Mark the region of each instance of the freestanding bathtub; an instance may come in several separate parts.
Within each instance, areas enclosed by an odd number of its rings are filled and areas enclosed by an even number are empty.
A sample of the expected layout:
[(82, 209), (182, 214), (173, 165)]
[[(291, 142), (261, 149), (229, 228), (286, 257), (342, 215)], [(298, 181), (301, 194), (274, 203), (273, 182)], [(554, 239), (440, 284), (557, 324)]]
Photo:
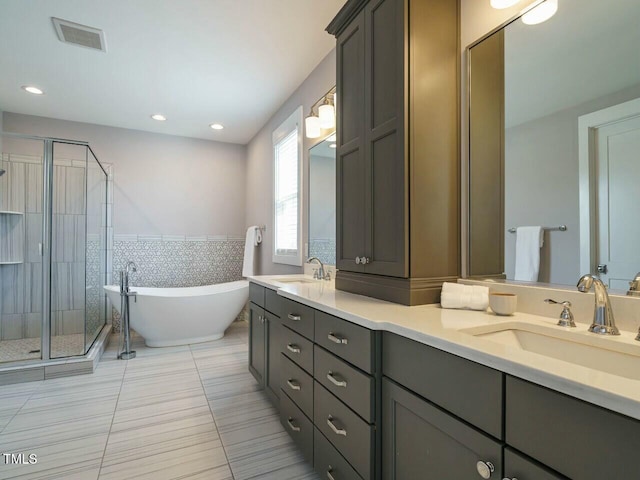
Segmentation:
[[(157, 288), (131, 287), (131, 291), (137, 293), (137, 297), (130, 297), (130, 326), (143, 337), (148, 347), (160, 347), (182, 345), (210, 341), (222, 338), (225, 331), (238, 315), (248, 300), (249, 292), (249, 283), (244, 280), (207, 286), (178, 288)], [(119, 311), (121, 307), (119, 286), (108, 285), (104, 288), (113, 306)]]

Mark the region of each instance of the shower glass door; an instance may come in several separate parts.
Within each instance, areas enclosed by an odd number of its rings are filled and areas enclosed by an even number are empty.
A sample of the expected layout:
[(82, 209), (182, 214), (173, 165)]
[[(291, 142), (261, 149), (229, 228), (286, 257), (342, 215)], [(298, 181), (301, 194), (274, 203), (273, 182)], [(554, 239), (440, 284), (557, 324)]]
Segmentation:
[(6, 363), (42, 359), (44, 347), (42, 341), (43, 311), (42, 304), (43, 294), (43, 188), (45, 147), (42, 140), (18, 138), (0, 135), (0, 347), (0, 366)]
[(51, 318), (50, 322), (51, 358), (83, 355), (85, 351), (86, 254), (87, 240), (86, 232), (87, 147), (83, 145), (78, 145), (53, 142), (53, 164), (51, 260)]

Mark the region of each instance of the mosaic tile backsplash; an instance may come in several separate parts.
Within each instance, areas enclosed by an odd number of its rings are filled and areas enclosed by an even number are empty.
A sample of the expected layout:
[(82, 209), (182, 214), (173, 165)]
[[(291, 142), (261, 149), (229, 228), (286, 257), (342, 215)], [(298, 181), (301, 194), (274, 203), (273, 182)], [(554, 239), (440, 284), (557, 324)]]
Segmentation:
[(335, 239), (309, 239), (309, 256), (312, 257), (314, 256), (320, 259), (324, 264), (331, 265), (336, 265), (336, 243)]
[[(112, 284), (119, 284), (119, 271), (124, 269), (128, 261), (135, 261), (139, 270), (131, 275), (130, 280), (132, 286), (138, 286), (162, 288), (199, 286), (242, 280), (242, 267), (244, 251), (244, 238), (237, 236), (204, 236), (200, 237), (131, 235), (115, 235), (113, 255)], [(113, 324), (114, 331), (119, 331), (120, 317), (114, 309)]]

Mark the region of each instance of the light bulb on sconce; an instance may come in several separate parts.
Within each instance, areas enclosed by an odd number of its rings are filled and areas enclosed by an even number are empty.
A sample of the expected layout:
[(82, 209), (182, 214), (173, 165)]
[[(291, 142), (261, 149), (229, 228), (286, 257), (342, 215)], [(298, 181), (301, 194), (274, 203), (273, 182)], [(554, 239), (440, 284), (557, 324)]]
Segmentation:
[(490, 5), (495, 9), (505, 9), (515, 5), (521, 1), (519, 0), (490, 0)]
[(321, 137), (321, 125), (320, 118), (316, 117), (312, 112), (305, 120), (306, 137), (312, 139)]
[(330, 104), (329, 97), (328, 95), (325, 99), (325, 103), (318, 108), (321, 129), (331, 129), (335, 128), (335, 110), (334, 105)]
[(546, 0), (526, 13), (521, 17), (524, 24), (529, 25), (536, 25), (545, 22), (555, 15), (558, 9), (558, 0)]

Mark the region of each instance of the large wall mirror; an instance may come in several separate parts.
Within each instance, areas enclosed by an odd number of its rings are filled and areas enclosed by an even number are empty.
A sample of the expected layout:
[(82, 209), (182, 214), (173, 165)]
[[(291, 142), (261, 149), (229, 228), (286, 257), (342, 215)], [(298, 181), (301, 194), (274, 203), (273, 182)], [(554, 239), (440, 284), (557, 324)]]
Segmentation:
[(640, 197), (640, 4), (637, 0), (560, 0), (556, 16), (539, 25), (527, 25), (518, 19), (469, 48), (470, 87), (469, 96), (470, 141), (469, 190), (469, 277), (505, 277), (510, 280), (537, 281), (533, 278), (516, 278), (516, 263), (526, 262), (527, 250), (522, 248), (516, 253), (518, 227), (543, 226), (543, 244), (539, 251), (538, 282), (573, 286), (581, 274), (600, 271), (602, 279), (614, 290), (626, 291), (629, 282), (640, 269), (640, 215), (637, 208)]
[(317, 256), (324, 264), (335, 265), (336, 260), (336, 136), (333, 132), (329, 137), (315, 145), (309, 151), (309, 221), (308, 252), (310, 257)]

